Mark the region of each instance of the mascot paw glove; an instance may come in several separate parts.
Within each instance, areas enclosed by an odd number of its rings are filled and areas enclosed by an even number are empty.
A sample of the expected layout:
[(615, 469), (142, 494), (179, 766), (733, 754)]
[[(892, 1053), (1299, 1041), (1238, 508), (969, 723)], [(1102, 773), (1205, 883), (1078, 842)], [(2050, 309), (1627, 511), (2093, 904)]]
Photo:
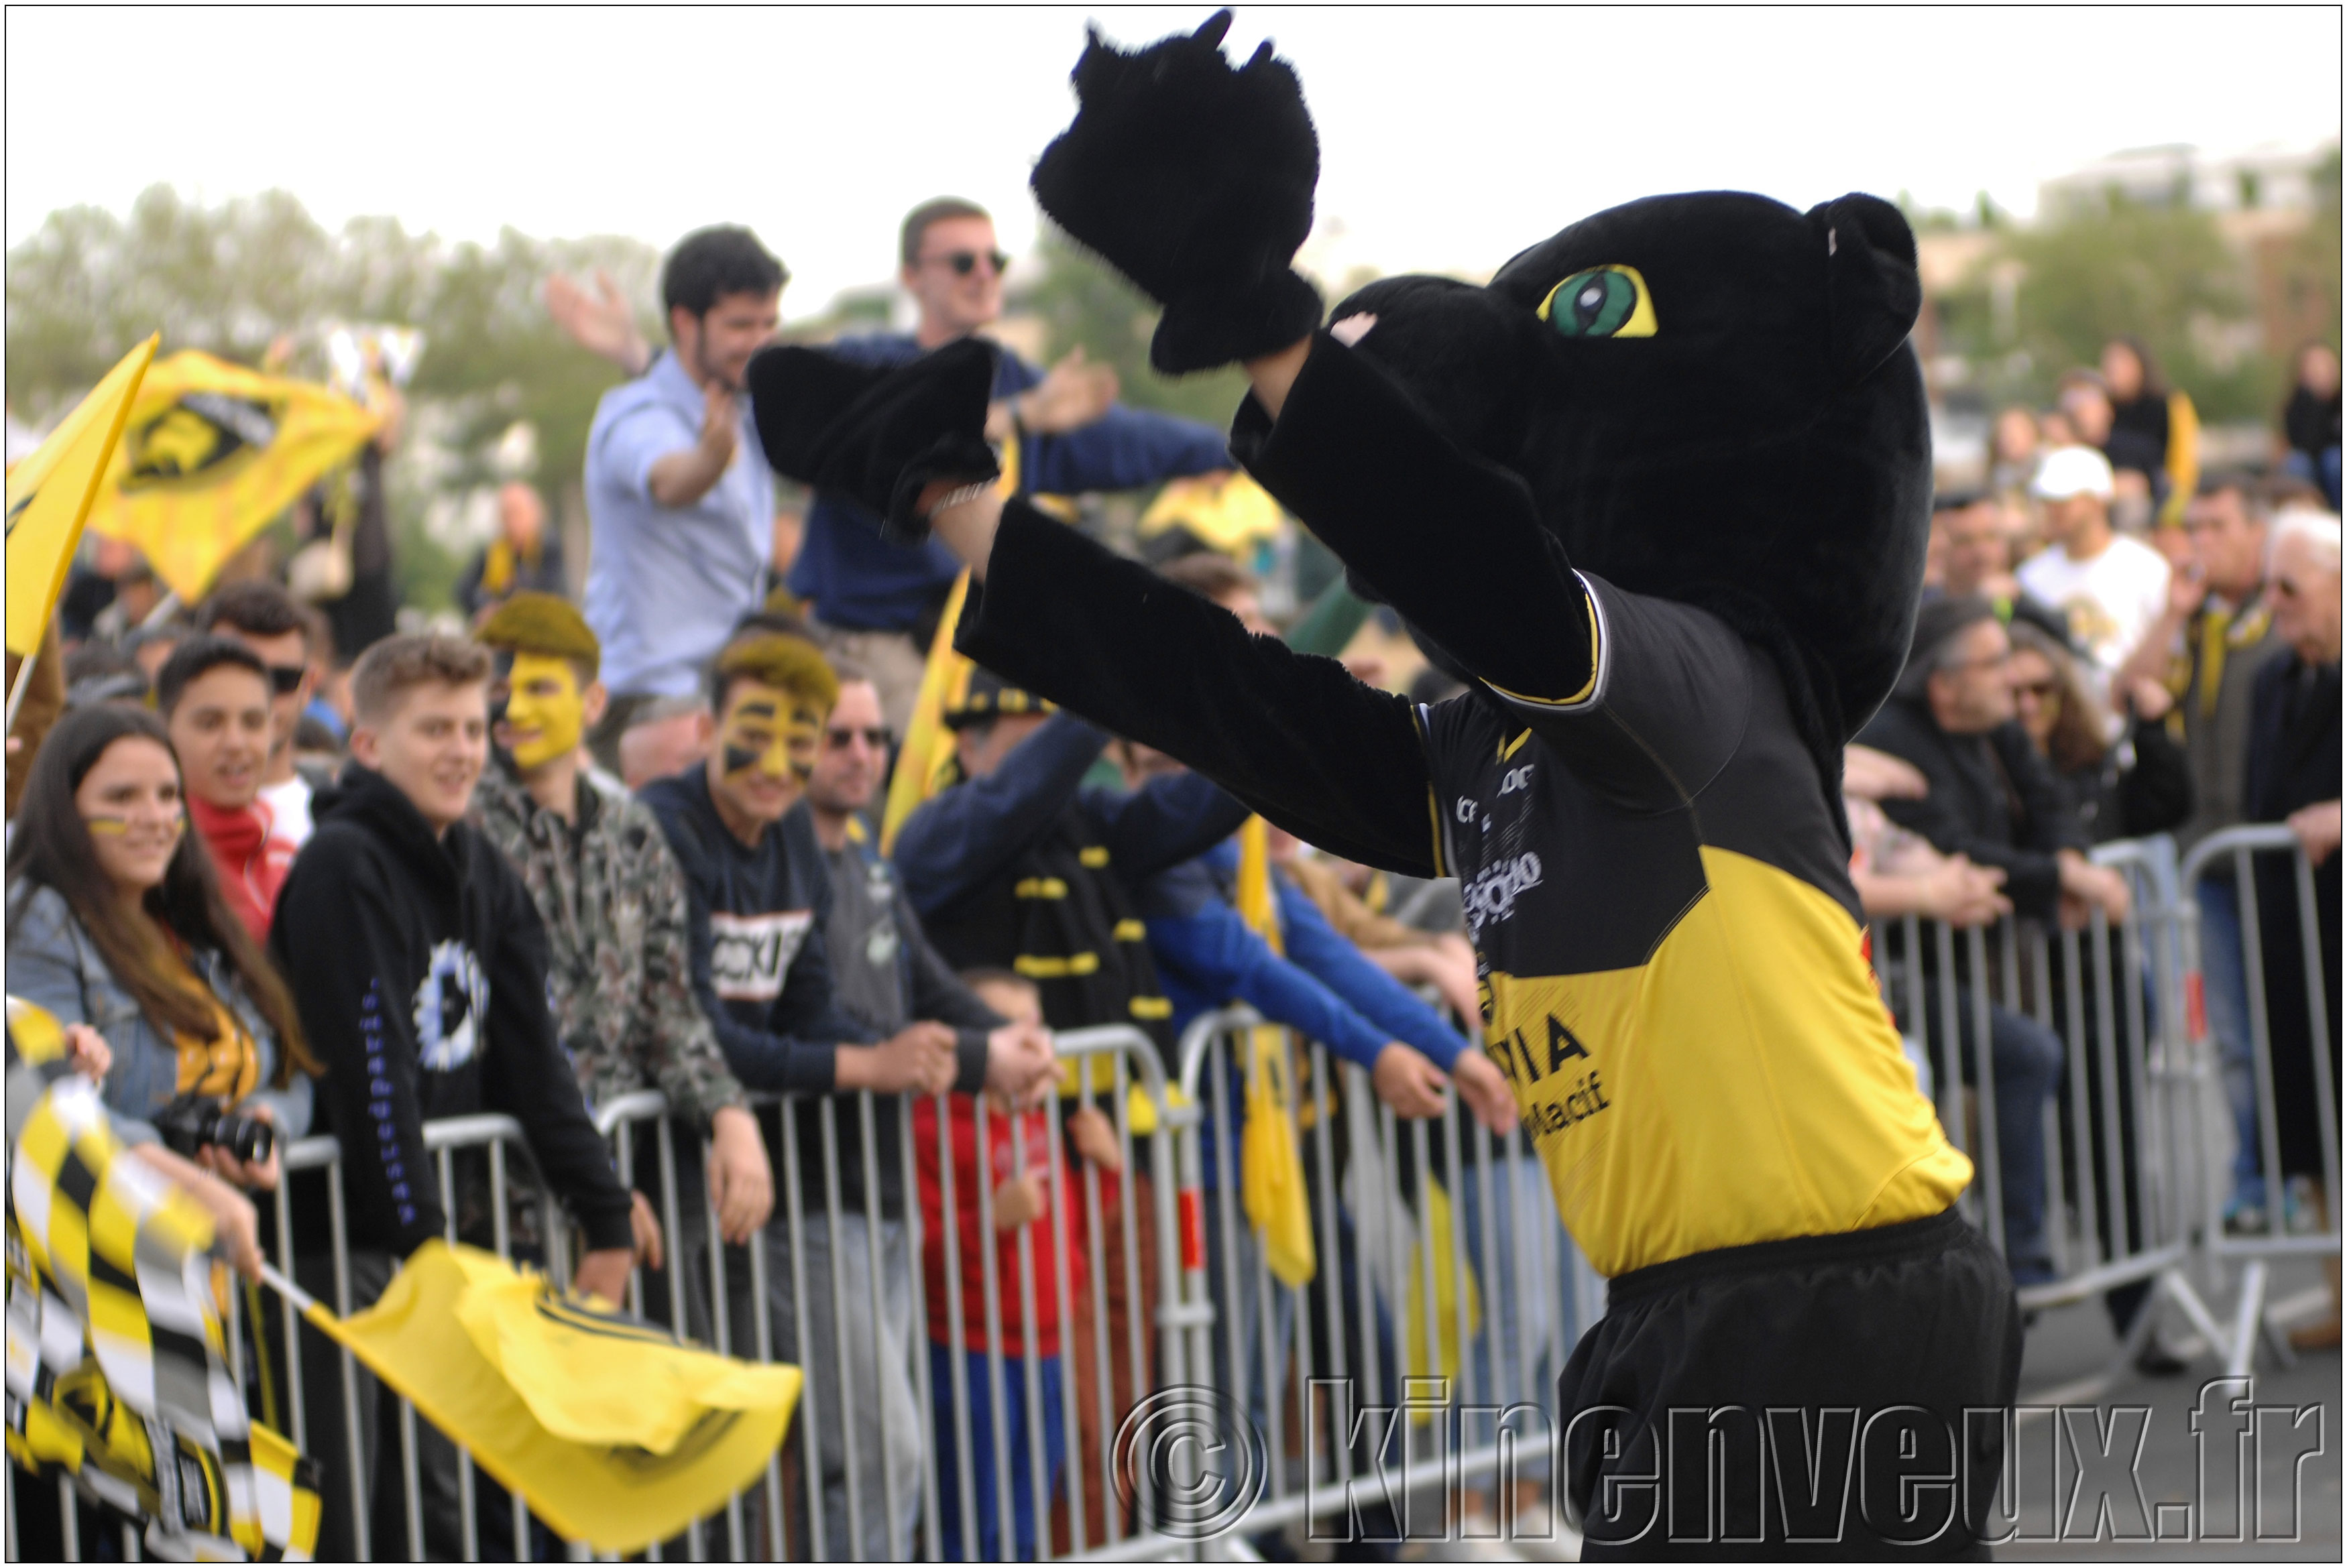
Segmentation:
[(934, 482), (973, 483), (999, 476), (1000, 465), (983, 435), (995, 373), (995, 350), (982, 341), (964, 338), (897, 368), (863, 367), (815, 350), (794, 346), (766, 348), (753, 357), (746, 375), (759, 435), (768, 461), (775, 470), (805, 484), (846, 494), (881, 520), (881, 537), (896, 543), (918, 544), (929, 531), (917, 506), (922, 490)]
[(1179, 374), (1275, 352), (1310, 334), (1321, 322), (1320, 296), (1288, 263), (1310, 230), (1318, 165), (1317, 141), (1295, 71), (1265, 43), (1244, 66), (1233, 69), (1219, 49), (1232, 15), (1225, 9), (1191, 35), (1169, 37), (1130, 55), (1103, 43), (1095, 30), (1072, 75), (1081, 107), (1070, 127), (1046, 148), (1030, 180), (1042, 209), (1059, 224), (1165, 308), (1151, 346), (1152, 363), (1162, 373)]

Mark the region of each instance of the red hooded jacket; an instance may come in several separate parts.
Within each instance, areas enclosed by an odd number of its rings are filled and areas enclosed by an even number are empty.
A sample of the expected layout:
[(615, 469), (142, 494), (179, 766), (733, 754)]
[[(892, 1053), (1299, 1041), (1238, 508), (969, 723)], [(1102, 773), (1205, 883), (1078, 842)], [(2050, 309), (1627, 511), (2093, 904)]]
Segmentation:
[[(1026, 1355), (1019, 1256), (1020, 1237), (1030, 1238), (1035, 1300), (1037, 1355), (1060, 1354), (1060, 1263), (1069, 1264), (1069, 1300), (1081, 1298), (1085, 1267), (1069, 1215), (1081, 1204), (1081, 1170), (1062, 1148), (1061, 1168), (1065, 1195), (1051, 1192), (1051, 1155), (1048, 1117), (1040, 1110), (1015, 1115), (989, 1107), (986, 1186), (989, 1194), (1018, 1173), (1011, 1125), (1020, 1124), (1025, 1169), (1043, 1178), (1047, 1209), (1033, 1221), (993, 1233), (1003, 1355), (1015, 1358)], [(956, 1336), (948, 1308), (942, 1186), (935, 1097), (917, 1097), (913, 1106), (913, 1141), (924, 1228), (924, 1266), (930, 1339), (979, 1352), (989, 1348), (978, 1182), (976, 1099), (966, 1094), (948, 1095), (961, 1292), (962, 1330)]]

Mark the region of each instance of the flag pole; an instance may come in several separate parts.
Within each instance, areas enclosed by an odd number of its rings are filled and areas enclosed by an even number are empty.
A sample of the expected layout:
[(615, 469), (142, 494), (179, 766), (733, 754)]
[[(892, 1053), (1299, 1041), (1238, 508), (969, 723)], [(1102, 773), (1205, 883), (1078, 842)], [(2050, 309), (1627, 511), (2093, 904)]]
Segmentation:
[(260, 1267), (261, 1281), (284, 1297), (306, 1318), (315, 1321), (321, 1315), (332, 1321), (332, 1317), (316, 1299), (273, 1267), (264, 1260)]
[(29, 679), (41, 651), (36, 647), (22, 658), (16, 678), (8, 694), (5, 714), (5, 731), (12, 733), (18, 712), (28, 690)]
[(178, 593), (174, 591), (167, 591), (142, 620), (138, 629), (141, 631), (156, 627), (168, 618), (170, 614), (181, 607), (182, 602)]

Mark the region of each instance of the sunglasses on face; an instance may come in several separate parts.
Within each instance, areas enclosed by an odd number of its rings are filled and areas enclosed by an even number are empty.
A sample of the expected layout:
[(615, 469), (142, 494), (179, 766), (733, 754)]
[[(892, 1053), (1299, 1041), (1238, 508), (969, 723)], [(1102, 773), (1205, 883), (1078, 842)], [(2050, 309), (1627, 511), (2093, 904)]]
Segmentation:
[(846, 749), (859, 736), (867, 746), (877, 751), (886, 752), (894, 741), (893, 732), (884, 726), (860, 728), (827, 728), (824, 734), (826, 747), (835, 750)]
[(958, 250), (941, 254), (928, 259), (933, 261), (941, 261), (949, 267), (957, 276), (965, 277), (971, 275), (981, 260), (988, 261), (995, 274), (999, 276), (1006, 270), (1010, 260), (1008, 254), (998, 249), (987, 252)]
[(272, 666), (267, 667), (272, 689), (277, 696), (291, 695), (297, 691), (307, 672), (306, 666)]
[(2016, 696), (2026, 697), (2041, 702), (2049, 702), (2056, 697), (2056, 686), (2052, 680), (2045, 681), (2017, 684), (2014, 688)]

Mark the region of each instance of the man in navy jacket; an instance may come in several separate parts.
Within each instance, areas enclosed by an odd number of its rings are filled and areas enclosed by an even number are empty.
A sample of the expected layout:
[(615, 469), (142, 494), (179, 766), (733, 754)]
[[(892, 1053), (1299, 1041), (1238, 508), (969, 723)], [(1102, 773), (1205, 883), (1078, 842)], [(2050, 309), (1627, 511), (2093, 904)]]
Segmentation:
[[(1085, 364), (1080, 350), (1046, 372), (1005, 348), (1000, 351), (987, 430), (1029, 493), (1057, 494), (1126, 490), (1231, 466), (1224, 434), (1211, 426), (1116, 403), (1116, 378), (1106, 367)], [(873, 671), (888, 723), (902, 732), (918, 686), (921, 656), (961, 563), (938, 542), (906, 546), (884, 542), (854, 500), (827, 491), (816, 496), (787, 585), (821, 617), (828, 649), (855, 657)], [(914, 331), (844, 338), (829, 351), (860, 364), (902, 364), (987, 326), (1001, 315), (1003, 267), (990, 216), (973, 203), (948, 198), (926, 202), (905, 219), (900, 238), (900, 280), (920, 310)]]

